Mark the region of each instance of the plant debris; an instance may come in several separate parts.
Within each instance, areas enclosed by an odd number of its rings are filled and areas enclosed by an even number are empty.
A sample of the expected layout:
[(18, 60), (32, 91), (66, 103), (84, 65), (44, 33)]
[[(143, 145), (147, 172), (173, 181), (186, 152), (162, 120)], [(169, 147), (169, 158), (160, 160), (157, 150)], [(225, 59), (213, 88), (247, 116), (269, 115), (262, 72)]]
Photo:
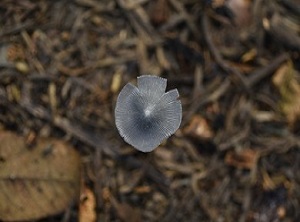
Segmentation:
[(1, 159), (0, 166), (0, 219), (6, 221), (19, 221), (39, 219), (51, 215), (57, 214), (68, 208), (73, 201), (77, 201), (79, 194), (80, 164), (80, 157), (76, 151), (61, 141), (53, 139), (38, 140), (33, 144), (27, 147), (25, 139), (14, 134), (0, 131), (0, 155)]
[[(300, 151), (299, 103), (300, 59), (300, 16), (299, 3), (295, 0), (271, 0), (261, 1), (239, 0), (154, 0), (77, 0), (73, 1), (27, 0), (18, 1), (2, 0), (0, 6), (0, 137), (11, 133), (23, 141), (26, 158), (21, 161), (12, 162), (14, 169), (7, 166), (8, 157), (0, 156), (1, 172), (7, 172), (0, 179), (2, 185), (11, 188), (11, 194), (0, 201), (0, 206), (6, 206), (26, 190), (34, 190), (32, 194), (39, 195), (34, 204), (43, 207), (39, 217), (19, 216), (19, 220), (33, 219), (40, 222), (89, 220), (94, 221), (264, 221), (299, 221), (300, 197)], [(182, 105), (182, 121), (180, 129), (151, 153), (146, 154), (136, 151), (121, 139), (115, 125), (114, 109), (119, 91), (129, 82), (135, 85), (136, 77), (143, 75), (156, 75), (168, 80), (166, 92), (177, 87)], [(29, 171), (23, 167), (33, 163), (37, 149), (35, 145), (44, 140), (70, 145), (67, 150), (80, 154), (82, 164), (81, 181), (81, 198), (50, 213), (51, 206), (44, 205), (45, 197), (35, 189), (39, 181), (31, 182), (20, 180), (26, 187), (13, 186), (16, 180), (8, 176), (15, 172)], [(58, 159), (65, 163), (71, 160), (72, 155), (63, 155), (64, 148), (59, 146)], [(46, 197), (56, 206), (64, 195), (52, 193)], [(33, 211), (30, 204), (22, 204), (23, 211)], [(6, 214), (10, 208), (1, 208), (0, 215)], [(38, 162), (43, 166), (48, 162), (41, 157)], [(17, 152), (17, 147), (10, 147), (9, 152)], [(50, 147), (44, 151), (45, 156), (51, 151)], [(71, 177), (71, 170), (63, 174)]]

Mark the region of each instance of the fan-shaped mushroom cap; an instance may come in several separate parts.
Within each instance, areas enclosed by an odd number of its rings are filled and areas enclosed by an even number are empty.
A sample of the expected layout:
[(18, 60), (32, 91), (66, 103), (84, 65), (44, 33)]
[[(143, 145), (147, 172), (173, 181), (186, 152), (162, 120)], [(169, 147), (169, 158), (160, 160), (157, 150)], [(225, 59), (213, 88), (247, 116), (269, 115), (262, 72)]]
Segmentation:
[(182, 115), (182, 109), (180, 101), (178, 100), (179, 94), (176, 88), (165, 93), (167, 80), (156, 76), (144, 75), (137, 78), (137, 87), (129, 83), (125, 85), (118, 96), (115, 111), (115, 121), (120, 134), (124, 139), (128, 143), (137, 149), (143, 152), (149, 152), (153, 150), (166, 138), (172, 135), (180, 126)]

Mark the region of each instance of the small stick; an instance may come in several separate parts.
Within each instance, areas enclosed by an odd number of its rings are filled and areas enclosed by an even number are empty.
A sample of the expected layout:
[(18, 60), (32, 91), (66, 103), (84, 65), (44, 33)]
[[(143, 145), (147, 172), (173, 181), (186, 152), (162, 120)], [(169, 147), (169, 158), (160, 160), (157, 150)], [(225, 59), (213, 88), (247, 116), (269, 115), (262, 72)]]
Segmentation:
[(209, 24), (207, 16), (204, 12), (202, 18), (202, 26), (203, 30), (204, 38), (207, 44), (208, 48), (218, 64), (224, 71), (230, 74), (232, 73), (233, 75), (237, 77), (247, 91), (249, 90), (248, 85), (246, 81), (246, 78), (236, 69), (232, 67), (224, 60), (219, 51), (215, 45), (212, 40), (212, 38), (209, 34), (209, 32), (208, 28)]
[(250, 74), (247, 81), (247, 84), (249, 88), (256, 84), (256, 83), (272, 74), (279, 66), (289, 58), (288, 54), (284, 53), (275, 58), (270, 64), (259, 69), (257, 69)]

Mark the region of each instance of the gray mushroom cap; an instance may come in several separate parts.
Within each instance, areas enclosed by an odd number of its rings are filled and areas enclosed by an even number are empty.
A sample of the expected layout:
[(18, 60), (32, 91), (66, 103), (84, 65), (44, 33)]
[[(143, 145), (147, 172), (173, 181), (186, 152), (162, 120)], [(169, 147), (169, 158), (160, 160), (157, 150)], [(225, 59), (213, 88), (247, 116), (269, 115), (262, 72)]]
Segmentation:
[(137, 149), (143, 152), (149, 152), (155, 149), (165, 139), (174, 134), (180, 125), (182, 117), (182, 109), (180, 101), (178, 100), (179, 94), (176, 88), (165, 93), (167, 80), (156, 76), (144, 75), (137, 78), (137, 87), (129, 83), (125, 85), (118, 96), (115, 111), (115, 117), (116, 125), (120, 134), (124, 139), (128, 143)]

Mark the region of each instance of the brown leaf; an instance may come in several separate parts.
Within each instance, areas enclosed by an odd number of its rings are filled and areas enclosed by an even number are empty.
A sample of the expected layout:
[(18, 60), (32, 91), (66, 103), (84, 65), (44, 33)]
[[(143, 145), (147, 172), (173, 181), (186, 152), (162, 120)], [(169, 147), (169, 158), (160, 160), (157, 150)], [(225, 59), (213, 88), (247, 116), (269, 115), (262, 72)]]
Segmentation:
[(300, 119), (300, 83), (297, 79), (297, 72), (294, 68), (291, 62), (290, 62), (283, 64), (276, 72), (272, 80), (274, 85), (276, 86), (279, 92), (281, 97), (279, 102), (279, 106), (282, 112), (286, 117), (289, 124), (292, 125), (296, 122), (297, 119)]
[(0, 132), (0, 219), (7, 221), (16, 221), (33, 220), (62, 212), (78, 194), (79, 187), (80, 167), (80, 161), (79, 156), (75, 150), (59, 140), (51, 139), (43, 139), (37, 140), (36, 145), (32, 147), (26, 147), (26, 139), (9, 132)]
[(213, 136), (213, 132), (206, 119), (199, 115), (195, 115), (192, 119), (190, 123), (184, 130), (185, 134), (189, 135), (189, 136), (204, 140), (211, 139)]
[(80, 199), (80, 204), (79, 221), (82, 222), (92, 222), (96, 221), (96, 200), (94, 194), (91, 190), (86, 187), (82, 190), (82, 191)]
[(251, 169), (256, 165), (258, 157), (258, 153), (256, 150), (248, 149), (244, 149), (239, 152), (231, 151), (230, 151), (226, 154), (225, 159), (226, 164), (241, 169)]
[(152, 7), (150, 14), (150, 18), (153, 24), (158, 25), (165, 23), (168, 20), (170, 12), (169, 11), (168, 1), (164, 0), (158, 0), (151, 2), (153, 4)]
[(247, 0), (229, 0), (227, 3), (228, 7), (231, 9), (235, 16), (234, 19), (235, 23), (240, 26), (246, 26), (250, 24), (251, 22), (252, 17), (251, 12), (251, 1)]

